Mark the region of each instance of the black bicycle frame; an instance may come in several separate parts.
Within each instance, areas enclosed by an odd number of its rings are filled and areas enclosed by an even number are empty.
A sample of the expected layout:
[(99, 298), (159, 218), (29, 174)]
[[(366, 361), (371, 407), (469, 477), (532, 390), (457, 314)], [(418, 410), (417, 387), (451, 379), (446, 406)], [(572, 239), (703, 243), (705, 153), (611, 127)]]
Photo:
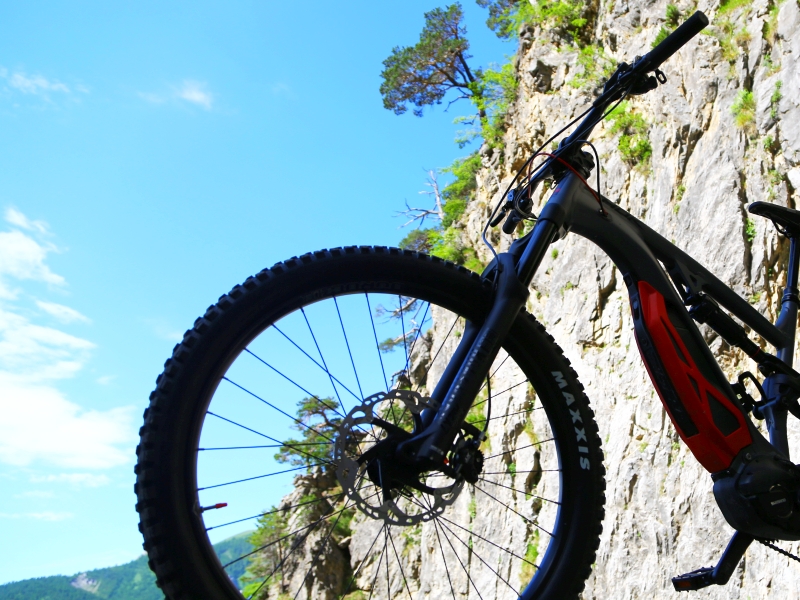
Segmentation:
[[(495, 278), (495, 297), (492, 309), (482, 324), (475, 324), (466, 331), (457, 350), (431, 397), (441, 405), (426, 430), (405, 444), (415, 445), (417, 458), (439, 465), (453, 441), (500, 348), (502, 342), (527, 298), (529, 286), (550, 245), (571, 231), (599, 245), (619, 269), (628, 288), (636, 338), (644, 363), (667, 411), (681, 436), (704, 467), (713, 474), (728, 468), (739, 453), (754, 443), (762, 449), (767, 442), (747, 417), (747, 413), (704, 340), (692, 316), (711, 325), (727, 342), (737, 345), (761, 363), (768, 359), (791, 368), (798, 308), (797, 297), (798, 244), (792, 243), (788, 282), (779, 319), (774, 325), (691, 257), (617, 205), (603, 198), (602, 209), (596, 195), (577, 177), (570, 173), (560, 181), (540, 214), (533, 231), (513, 244), (484, 274)], [(766, 395), (772, 402), (763, 410), (769, 427), (771, 444), (788, 458), (786, 411), (778, 400), (790, 390), (781, 384), (787, 376), (773, 371), (765, 382)], [(718, 309), (717, 302), (777, 349), (777, 358), (764, 353), (727, 314)]]

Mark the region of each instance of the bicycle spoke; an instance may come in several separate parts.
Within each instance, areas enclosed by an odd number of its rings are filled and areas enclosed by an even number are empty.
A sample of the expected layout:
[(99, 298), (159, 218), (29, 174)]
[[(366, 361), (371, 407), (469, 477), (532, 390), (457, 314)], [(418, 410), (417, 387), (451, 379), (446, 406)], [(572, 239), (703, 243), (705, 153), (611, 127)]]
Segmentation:
[(507, 454), (511, 454), (520, 450), (526, 449), (532, 447), (537, 446), (550, 441), (554, 441), (555, 438), (548, 438), (548, 439), (537, 442), (527, 445), (515, 448), (515, 449), (502, 452), (485, 458), (484, 461), (488, 461), (490, 459), (503, 456)]
[[(440, 342), (439, 347), (436, 352), (434, 356), (431, 360), (419, 381), (421, 382), (426, 380), (429, 371), (431, 367), (432, 367), (453, 331), (460, 317), (457, 315), (453, 321), (444, 339)], [(417, 384), (414, 391), (418, 391), (420, 387), (420, 384)]]
[[(468, 580), (472, 585), (481, 600), (483, 599), (469, 572), (458, 555), (450, 540), (447, 535), (443, 532), (445, 539), (448, 543), (462, 568), (467, 576)], [(434, 521), (435, 523), (439, 520), (435, 517)], [(441, 527), (443, 527), (442, 523), (437, 524)]]
[(384, 551), (386, 558), (386, 569), (387, 591), (387, 598), (391, 598), (390, 580), (389, 573), (389, 555), (387, 549), (388, 536), (387, 531), (388, 527), (385, 523), (383, 527), (384, 533)]
[[(412, 597), (408, 584), (408, 582), (403, 570), (401, 561), (396, 549), (392, 536), (390, 534), (389, 539), (392, 546), (394, 553), (396, 557), (399, 570), (410, 600)], [(387, 530), (391, 530), (388, 527)]]
[[(315, 430), (311, 427), (300, 420), (292, 416), (251, 391), (233, 381), (226, 376), (223, 376), (223, 380), (227, 381), (238, 388), (262, 402), (293, 421), (297, 424), (311, 431), (333, 443), (333, 440)], [(338, 413), (335, 408), (326, 404), (318, 397), (308, 392), (302, 387), (298, 386), (300, 389), (309, 394), (309, 396), (320, 402), (324, 406)]]
[[(500, 392), (494, 393), (495, 398), (502, 394), (510, 391), (530, 381), (526, 379), (526, 380), (513, 385)], [(483, 400), (473, 405), (473, 407), (478, 406), (488, 401), (487, 400)], [(484, 388), (482, 386), (481, 390)], [(485, 388), (485, 383), (484, 386)]]
[[(380, 564), (384, 554), (383, 550), (379, 557), (375, 567), (375, 575), (372, 583), (370, 587), (370, 592), (369, 599), (371, 600), (373, 594), (375, 590), (375, 583), (377, 582), (377, 578), (380, 571)], [(378, 537), (383, 529), (382, 527), (378, 533)]]
[(388, 392), (389, 388), (388, 380), (386, 378), (386, 370), (383, 361), (377, 336), (377, 332), (375, 326), (374, 319), (369, 299), (369, 295), (365, 291), (365, 298), (367, 303), (368, 311), (370, 318), (370, 325), (371, 323), (377, 353), (381, 367), (381, 371), (385, 385), (385, 391)]
[[(473, 553), (485, 566), (501, 580), (519, 597), (519, 591), (506, 580), (497, 570), (493, 568), (477, 553), (473, 551)], [(442, 523), (440, 524), (443, 528), (447, 528), (458, 541), (467, 548), (469, 548), (468, 544), (461, 540), (451, 529)], [(464, 530), (472, 535), (476, 535), (474, 533)], [(480, 539), (484, 539), (479, 536), (475, 536)], [(517, 556), (510, 552), (508, 552), (514, 556)], [(502, 550), (504, 549), (497, 546)], [(524, 561), (530, 563), (529, 561)]]
[(219, 484), (202, 487), (197, 488), (197, 491), (207, 490), (240, 483), (264, 478), (272, 476), (296, 471), (304, 469), (309, 469), (320, 466), (323, 466), (327, 463), (319, 463), (308, 466), (304, 465), (294, 468), (272, 473), (246, 478)]
[[(197, 451), (206, 451), (229, 450), (252, 449), (277, 448), (286, 447), (295, 448), (301, 446), (330, 445), (332, 442), (304, 442), (300, 443), (287, 445), (283, 444), (260, 445), (246, 446), (215, 447), (203, 448), (197, 448)], [(257, 434), (258, 432), (240, 425), (242, 427)], [(214, 416), (219, 416), (210, 412), (206, 414), (211, 414)]]
[[(510, 357), (510, 356), (511, 355), (507, 354), (506, 355), (496, 369), (490, 374), (490, 378), (494, 378), (497, 373), (502, 367), (505, 363)], [(479, 390), (479, 392), (483, 390), (486, 386), (486, 383), (484, 383)]]
[(249, 517), (236, 520), (206, 528), (206, 531), (209, 531), (230, 525), (250, 520), (256, 518), (281, 512), (285, 512), (303, 506), (316, 503), (345, 495), (344, 492), (330, 496), (325, 496), (309, 501), (296, 504), (286, 507), (260, 513)]
[[(248, 598), (248, 600), (252, 598), (262, 589), (264, 585), (268, 583), (276, 571), (280, 568), (283, 573), (283, 566), (286, 561), (297, 549), (302, 547), (305, 540), (314, 528), (312, 528), (305, 533), (302, 539), (292, 545), (292, 549), (290, 551), (279, 563), (261, 583)], [(312, 525), (316, 526), (321, 521), (317, 521)], [(241, 557), (236, 560), (240, 560), (244, 557)], [(227, 567), (229, 565), (225, 565), (223, 568)]]
[(480, 481), (501, 487), (522, 494), (548, 502), (557, 505), (561, 505), (561, 503), (557, 501), (547, 499), (537, 495), (510, 487), (484, 478), (479, 478), (479, 482)]
[(364, 395), (361, 386), (356, 367), (352, 354), (351, 348), (348, 340), (343, 322), (339, 308), (337, 299), (334, 295), (333, 299), (339, 321), (345, 341), (347, 349), (353, 369), (356, 380), (362, 400), (364, 399)]
[[(222, 564), (223, 569), (228, 567), (252, 555), (262, 551), (278, 543), (312, 527), (329, 518), (337, 515), (346, 510), (343, 508), (328, 514), (324, 515), (315, 521), (280, 537), (233, 560), (223, 565)], [(368, 497), (369, 498), (379, 495), (377, 492)], [(299, 546), (299, 544), (294, 544), (294, 546)]]
[(296, 599), (303, 585), (317, 562), (322, 551), (326, 546), (330, 538), (344, 511), (348, 509), (351, 505), (348, 500), (342, 510), (329, 530), (325, 538), (320, 545), (299, 587), (294, 597)]
[(343, 594), (343, 597), (346, 597), (355, 581), (357, 575), (366, 562), (366, 559), (370, 554), (377, 540), (380, 535), (380, 530), (379, 530), (369, 548), (365, 554), (365, 559), (361, 561), (361, 562), (356, 570), (352, 575), (349, 583)]
[(353, 392), (343, 383), (330, 372), (318, 346), (316, 350), (320, 351), (320, 357), (324, 364), (320, 364), (276, 325), (271, 326), (276, 330), (315, 364), (320, 369), (327, 374), (331, 382), (333, 388), (338, 400), (343, 413), (347, 412), (345, 409), (340, 397), (339, 398), (338, 390), (334, 384), (334, 381), (357, 399), (359, 397)]
[[(499, 545), (480, 535), (441, 515), (438, 518), (451, 524), (461, 529), (470, 535), (475, 537), (518, 559), (534, 567), (538, 568), (538, 566), (510, 550)], [(460, 540), (456, 535), (456, 539)]]
[[(411, 345), (408, 354), (406, 366), (406, 370), (408, 370), (410, 366), (409, 362), (410, 358), (413, 354), (414, 347), (422, 332), (423, 326), (430, 307), (430, 303), (426, 303), (426, 308), (421, 321)], [(417, 314), (420, 312), (418, 310)]]
[(549, 472), (561, 472), (561, 469), (530, 469), (528, 470), (515, 470), (513, 474), (509, 471), (487, 472), (480, 473), (483, 475), (504, 475), (536, 472), (540, 473)]
[(398, 308), (400, 316), (401, 324), (401, 337), (404, 350), (405, 354), (405, 369), (407, 373), (409, 362), (409, 350), (406, 338), (406, 333), (404, 323), (404, 312), (403, 307), (402, 296), (398, 295)]
[(507, 504), (503, 503), (495, 497), (476, 485), (475, 488), (480, 491), (494, 500), (499, 504), (517, 515), (528, 523), (532, 525), (538, 529), (546, 533), (551, 537), (554, 537), (552, 533), (546, 529), (542, 527), (537, 523), (529, 519), (517, 511)]
[[(455, 593), (446, 560), (443, 547), (439, 535), (437, 524), (437, 518), (433, 519), (434, 524), (434, 528), (442, 557), (443, 563), (450, 587), (451, 593), (453, 597), (453, 600), (455, 600)], [(430, 505), (426, 498), (423, 495), (423, 498), (430, 507)]]
[[(207, 410), (207, 414), (218, 418), (224, 421), (251, 432), (270, 440), (281, 445), (278, 447), (283, 447), (296, 449), (299, 446), (304, 444), (281, 444), (278, 440), (231, 420)], [(302, 450), (297, 451), (316, 460), (322, 460), (326, 463), (335, 466), (331, 461), (325, 461), (314, 455)], [(329, 445), (333, 443), (332, 441), (328, 442), (323, 442), (318, 444)]]
[(515, 412), (496, 416), (488, 419), (479, 419), (469, 422), (472, 424), (495, 420), (508, 417), (526, 413), (530, 413), (537, 410), (539, 410), (543, 407), (535, 407), (531, 409), (524, 409), (520, 411)]

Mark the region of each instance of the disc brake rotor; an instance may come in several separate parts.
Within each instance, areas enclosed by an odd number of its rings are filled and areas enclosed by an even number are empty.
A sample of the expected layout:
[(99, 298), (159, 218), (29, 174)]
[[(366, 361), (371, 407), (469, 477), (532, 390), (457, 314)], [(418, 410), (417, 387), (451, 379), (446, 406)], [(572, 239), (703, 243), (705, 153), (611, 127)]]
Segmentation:
[(401, 441), (410, 437), (417, 416), (426, 408), (433, 408), (432, 400), (414, 391), (398, 389), (371, 395), (349, 411), (336, 432), (333, 461), (337, 464), (336, 477), (345, 495), (354, 502), (360, 511), (371, 518), (393, 525), (410, 526), (432, 519), (444, 512), (445, 508), (454, 503), (463, 487), (464, 478), (452, 479), (439, 472), (410, 475), (415, 481), (409, 482), (408, 477), (404, 477), (406, 485), (398, 484), (391, 486), (381, 483), (381, 461), (390, 462), (395, 473), (397, 466), (393, 458), (393, 441)]

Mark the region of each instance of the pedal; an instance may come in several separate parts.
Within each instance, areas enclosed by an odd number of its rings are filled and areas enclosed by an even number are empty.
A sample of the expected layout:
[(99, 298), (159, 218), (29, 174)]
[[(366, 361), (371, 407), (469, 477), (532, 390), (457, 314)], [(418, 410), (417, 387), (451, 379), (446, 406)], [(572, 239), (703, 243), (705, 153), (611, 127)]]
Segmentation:
[(672, 578), (672, 582), (675, 590), (679, 592), (682, 591), (692, 591), (707, 587), (715, 584), (713, 575), (714, 571), (714, 567), (703, 567), (694, 571), (681, 575)]
[(754, 540), (753, 536), (738, 531), (735, 532), (718, 563), (715, 567), (703, 567), (694, 571), (671, 578), (675, 591), (691, 591), (701, 589), (713, 585), (725, 585), (729, 580), (739, 562), (750, 544)]

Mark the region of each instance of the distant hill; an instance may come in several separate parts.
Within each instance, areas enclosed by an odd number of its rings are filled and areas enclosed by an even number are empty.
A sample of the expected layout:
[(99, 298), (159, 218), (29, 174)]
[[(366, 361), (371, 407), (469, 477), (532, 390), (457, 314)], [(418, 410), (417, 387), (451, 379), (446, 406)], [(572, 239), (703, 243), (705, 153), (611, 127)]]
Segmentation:
[[(122, 600), (163, 600), (164, 596), (155, 583), (155, 577), (147, 565), (147, 557), (143, 556), (135, 560), (122, 565), (89, 571), (71, 576), (55, 576), (31, 579), (0, 585), (0, 600), (89, 600), (93, 599)], [(214, 548), (223, 564), (250, 551), (251, 547), (248, 539), (252, 532), (245, 532), (217, 543)], [(245, 571), (248, 561), (244, 559), (226, 569), (235, 582)]]

